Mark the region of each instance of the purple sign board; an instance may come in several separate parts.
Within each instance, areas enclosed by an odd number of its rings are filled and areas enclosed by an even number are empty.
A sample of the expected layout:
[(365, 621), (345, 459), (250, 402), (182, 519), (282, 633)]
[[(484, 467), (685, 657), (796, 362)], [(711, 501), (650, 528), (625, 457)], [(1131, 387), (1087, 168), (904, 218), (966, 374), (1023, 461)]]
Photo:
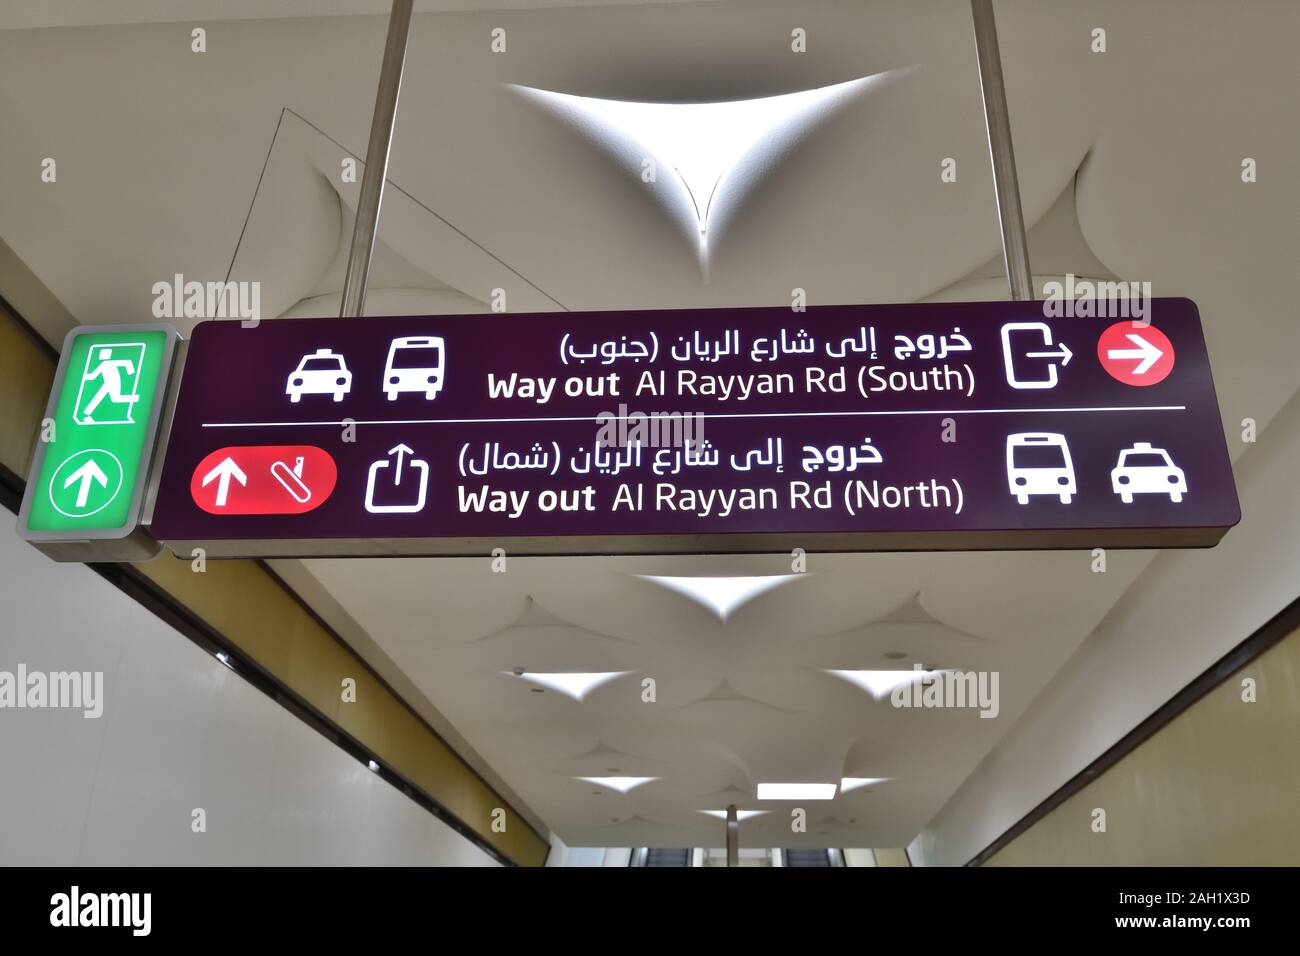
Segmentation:
[(1212, 546), (1241, 518), (1197, 308), (1187, 299), (1156, 299), (1140, 322), (1122, 318), (1048, 318), (1042, 302), (1019, 302), (589, 313), (278, 320), (247, 328), (232, 320), (201, 323), (189, 344), (150, 530), (179, 553), (203, 546), (211, 556), (382, 555), (609, 554)]

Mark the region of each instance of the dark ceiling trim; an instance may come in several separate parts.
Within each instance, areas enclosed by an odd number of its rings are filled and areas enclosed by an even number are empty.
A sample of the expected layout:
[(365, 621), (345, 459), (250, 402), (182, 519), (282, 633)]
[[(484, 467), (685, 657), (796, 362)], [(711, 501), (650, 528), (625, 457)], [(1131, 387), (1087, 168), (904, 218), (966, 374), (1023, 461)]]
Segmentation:
[(1070, 798), (1093, 782), (1228, 678), (1285, 638), (1300, 629), (1300, 596), (1294, 601), (1190, 682), (1175, 695), (1095, 760), (1054, 792), (968, 862), (966, 866), (980, 866)]
[(52, 364), (57, 364), (59, 357), (59, 353), (19, 312), (10, 301), (0, 294), (0, 310), (24, 336), (32, 342)]

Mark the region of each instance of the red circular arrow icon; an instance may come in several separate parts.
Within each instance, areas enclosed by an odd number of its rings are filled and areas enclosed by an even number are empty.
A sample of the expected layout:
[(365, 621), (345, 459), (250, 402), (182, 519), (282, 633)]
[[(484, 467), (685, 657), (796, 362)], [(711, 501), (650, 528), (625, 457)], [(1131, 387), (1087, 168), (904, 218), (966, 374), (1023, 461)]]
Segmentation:
[(206, 512), (217, 515), (300, 514), (313, 510), (325, 501), (334, 490), (337, 479), (337, 465), (326, 451), (314, 446), (277, 445), (273, 446), (229, 446), (211, 452), (199, 463), (192, 476), (190, 485), (191, 495), (196, 504)]
[(1150, 386), (1163, 381), (1173, 369), (1175, 360), (1174, 349), (1168, 337), (1153, 325), (1132, 321), (1125, 321), (1111, 325), (1100, 336), (1097, 348), (1098, 357), (1104, 369), (1116, 380), (1132, 386)]

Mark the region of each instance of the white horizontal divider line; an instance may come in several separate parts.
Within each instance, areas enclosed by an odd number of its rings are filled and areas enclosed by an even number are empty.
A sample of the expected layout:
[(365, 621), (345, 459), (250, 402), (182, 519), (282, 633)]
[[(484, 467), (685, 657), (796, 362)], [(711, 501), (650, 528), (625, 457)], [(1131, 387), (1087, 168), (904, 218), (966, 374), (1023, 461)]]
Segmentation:
[(252, 422), (214, 422), (201, 424), (205, 428), (341, 426), (346, 424), (369, 425), (497, 424), (510, 423), (621, 421), (639, 417), (676, 415), (718, 419), (898, 416), (1045, 413), (1076, 413), (1154, 411), (1186, 411), (1186, 405), (1164, 405), (1160, 406), (1117, 406), (1046, 408), (943, 409), (878, 411), (870, 410), (758, 413), (665, 412), (637, 413), (622, 416), (602, 413), (580, 416), (536, 416), (512, 418), (351, 420)]

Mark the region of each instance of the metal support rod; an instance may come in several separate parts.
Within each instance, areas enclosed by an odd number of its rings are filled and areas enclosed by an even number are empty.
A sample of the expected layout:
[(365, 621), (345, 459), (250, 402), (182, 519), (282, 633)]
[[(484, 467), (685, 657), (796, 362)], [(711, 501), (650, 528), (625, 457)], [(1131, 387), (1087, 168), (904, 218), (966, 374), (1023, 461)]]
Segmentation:
[(340, 317), (354, 317), (362, 314), (387, 173), (392, 135), (400, 89), (414, 0), (393, 0), (366, 156), (366, 163), (358, 203), (340, 309)]
[(738, 812), (735, 804), (729, 804), (726, 809), (726, 867), (738, 867)]
[(1001, 235), (1004, 264), (1012, 300), (1033, 300), (1034, 292), (1022, 209), (992, 0), (971, 0), (971, 4), (984, 109)]

